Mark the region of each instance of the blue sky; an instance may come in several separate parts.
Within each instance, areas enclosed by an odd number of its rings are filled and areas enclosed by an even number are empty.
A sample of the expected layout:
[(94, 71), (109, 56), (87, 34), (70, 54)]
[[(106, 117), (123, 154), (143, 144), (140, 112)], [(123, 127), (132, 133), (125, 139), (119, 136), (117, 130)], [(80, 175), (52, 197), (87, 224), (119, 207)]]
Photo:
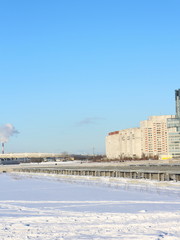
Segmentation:
[(111, 131), (139, 126), (139, 122), (152, 115), (175, 114), (174, 90), (180, 88), (180, 0), (153, 0), (149, 1), (139, 0), (85, 0), (33, 0), (29, 1), (19, 0), (1, 0), (0, 5), (0, 69), (1, 111), (0, 126), (11, 122), (19, 132), (18, 136), (11, 137), (5, 148), (5, 152), (46, 152), (93, 153), (93, 147), (96, 154), (105, 153), (105, 136)]

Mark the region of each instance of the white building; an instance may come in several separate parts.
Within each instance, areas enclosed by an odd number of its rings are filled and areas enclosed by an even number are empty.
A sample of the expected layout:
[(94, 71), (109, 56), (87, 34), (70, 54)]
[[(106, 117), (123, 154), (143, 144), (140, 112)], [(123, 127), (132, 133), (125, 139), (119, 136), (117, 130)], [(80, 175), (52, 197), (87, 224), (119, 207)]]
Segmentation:
[(106, 154), (109, 159), (122, 159), (127, 157), (140, 158), (141, 156), (141, 133), (140, 128), (129, 128), (131, 129), (127, 129), (119, 131), (111, 132), (106, 138)]

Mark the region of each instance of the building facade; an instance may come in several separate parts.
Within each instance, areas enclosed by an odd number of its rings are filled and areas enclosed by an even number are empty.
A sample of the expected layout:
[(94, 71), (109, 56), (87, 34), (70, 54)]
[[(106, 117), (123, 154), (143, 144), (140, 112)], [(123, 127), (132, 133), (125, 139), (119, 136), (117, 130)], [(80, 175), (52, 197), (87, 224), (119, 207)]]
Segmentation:
[(150, 116), (148, 120), (142, 121), (140, 122), (141, 136), (141, 152), (142, 156), (153, 157), (163, 155), (169, 155), (168, 142), (168, 134), (167, 123), (167, 119), (171, 119), (175, 117), (174, 115), (165, 115), (161, 116)]
[(112, 159), (140, 158), (148, 157), (149, 158), (158, 158), (161, 156), (167, 156), (171, 157), (176, 158), (180, 157), (180, 89), (175, 91), (176, 109), (176, 115), (172, 115), (152, 116), (145, 120), (140, 122), (140, 128), (132, 128), (113, 132), (109, 133), (106, 139), (106, 154), (107, 158)]
[(169, 154), (172, 155), (173, 158), (180, 157), (180, 89), (175, 91), (175, 95), (176, 109), (176, 114), (174, 118), (173, 119), (171, 118), (167, 119), (168, 137)]
[(106, 139), (106, 154), (108, 158), (113, 159), (122, 159), (131, 157), (135, 158), (139, 158), (141, 155), (141, 135), (140, 128), (131, 128), (123, 130), (109, 133)]

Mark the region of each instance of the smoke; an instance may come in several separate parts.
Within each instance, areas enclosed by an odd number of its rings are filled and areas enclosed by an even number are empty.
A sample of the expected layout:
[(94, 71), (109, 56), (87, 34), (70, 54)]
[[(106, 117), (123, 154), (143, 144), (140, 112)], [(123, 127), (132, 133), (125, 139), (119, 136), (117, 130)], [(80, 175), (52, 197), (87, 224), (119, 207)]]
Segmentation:
[(9, 124), (6, 124), (2, 126), (0, 126), (0, 142), (4, 142), (2, 143), (8, 142), (9, 138), (14, 135), (19, 133), (15, 128), (13, 125), (8, 123)]

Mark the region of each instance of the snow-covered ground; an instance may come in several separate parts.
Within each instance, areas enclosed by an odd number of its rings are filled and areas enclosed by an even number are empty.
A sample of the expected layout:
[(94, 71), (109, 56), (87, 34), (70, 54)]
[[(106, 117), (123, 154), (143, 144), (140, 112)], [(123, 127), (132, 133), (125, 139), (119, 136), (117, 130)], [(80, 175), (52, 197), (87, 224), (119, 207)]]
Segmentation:
[(103, 178), (94, 178), (92, 177), (44, 175), (40, 174), (8, 174), (2, 173), (0, 177), (0, 240), (4, 240), (8, 239), (15, 240), (22, 240), (26, 239), (37, 240), (79, 240), (81, 239), (92, 240), (137, 239), (142, 240), (157, 239), (175, 240), (180, 239), (180, 183), (172, 182), (161, 182), (142, 180)]

